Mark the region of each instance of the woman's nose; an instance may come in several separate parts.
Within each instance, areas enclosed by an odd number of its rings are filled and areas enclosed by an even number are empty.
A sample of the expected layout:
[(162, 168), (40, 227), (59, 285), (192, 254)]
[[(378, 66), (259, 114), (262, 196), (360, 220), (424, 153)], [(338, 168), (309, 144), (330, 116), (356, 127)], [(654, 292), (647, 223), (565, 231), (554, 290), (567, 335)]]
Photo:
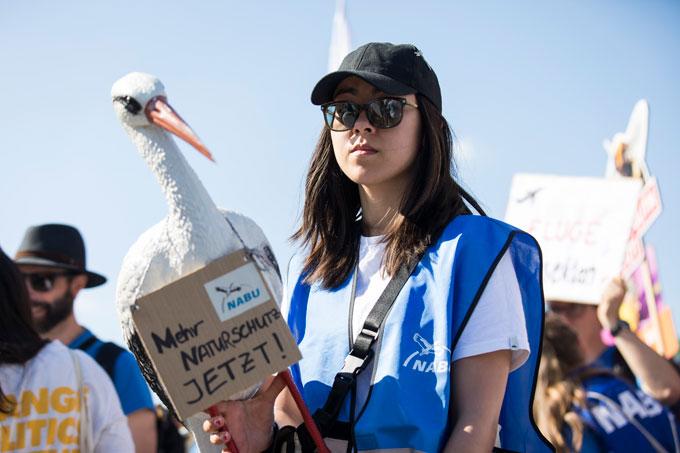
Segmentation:
[(374, 132), (374, 126), (369, 122), (367, 117), (366, 110), (362, 109), (359, 113), (354, 125), (353, 130), (358, 133), (359, 132)]

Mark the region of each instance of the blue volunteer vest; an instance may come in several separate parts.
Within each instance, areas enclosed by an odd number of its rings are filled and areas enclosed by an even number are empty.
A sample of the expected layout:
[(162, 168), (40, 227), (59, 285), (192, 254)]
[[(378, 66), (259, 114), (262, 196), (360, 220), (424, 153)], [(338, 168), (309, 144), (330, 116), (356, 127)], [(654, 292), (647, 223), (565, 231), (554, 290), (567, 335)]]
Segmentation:
[(587, 409), (577, 408), (582, 419), (596, 434), (607, 451), (655, 452), (654, 448), (638, 428), (626, 416), (632, 417), (668, 452), (676, 452), (673, 431), (680, 432), (677, 422), (672, 414), (667, 408), (633, 385), (608, 373), (604, 373), (584, 380), (583, 385), (587, 393)]
[[(359, 451), (402, 449), (433, 452), (442, 450), (451, 432), (450, 392), (451, 388), (450, 359), (458, 339), (493, 271), (506, 250), (510, 252), (521, 292), (531, 352), (525, 364), (510, 374), (499, 422), (501, 447), (510, 451), (547, 452), (552, 450), (538, 432), (531, 413), (538, 361), (540, 355), (544, 309), (541, 281), (541, 255), (537, 244), (531, 236), (497, 220), (479, 216), (459, 216), (449, 224), (437, 242), (428, 249), (397, 297), (383, 324), (377, 343), (370, 388), (366, 404), (357, 403), (354, 433)], [(288, 322), (304, 358), (292, 368), (293, 377), (312, 413), (324, 405), (335, 376), (341, 369), (350, 347), (348, 328), (353, 275), (337, 289), (325, 290), (317, 283), (310, 285), (303, 284), (299, 264), (292, 262), (289, 274), (287, 295), (291, 298)], [(349, 421), (349, 396), (339, 416), (340, 421)]]

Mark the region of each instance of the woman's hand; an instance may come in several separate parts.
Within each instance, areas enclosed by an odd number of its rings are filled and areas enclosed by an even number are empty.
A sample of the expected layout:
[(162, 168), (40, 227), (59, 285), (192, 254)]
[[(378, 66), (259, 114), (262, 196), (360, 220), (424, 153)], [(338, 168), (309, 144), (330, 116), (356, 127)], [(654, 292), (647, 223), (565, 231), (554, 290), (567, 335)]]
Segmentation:
[[(261, 452), (269, 447), (272, 441), (272, 432), (274, 420), (274, 401), (285, 385), (284, 380), (278, 375), (265, 390), (259, 392), (253, 399), (240, 401), (223, 401), (215, 405), (221, 415), (204, 421), (203, 430), (211, 434), (210, 439), (211, 443), (218, 445), (226, 445), (232, 438), (240, 453)], [(225, 447), (222, 451), (226, 453), (231, 452)]]

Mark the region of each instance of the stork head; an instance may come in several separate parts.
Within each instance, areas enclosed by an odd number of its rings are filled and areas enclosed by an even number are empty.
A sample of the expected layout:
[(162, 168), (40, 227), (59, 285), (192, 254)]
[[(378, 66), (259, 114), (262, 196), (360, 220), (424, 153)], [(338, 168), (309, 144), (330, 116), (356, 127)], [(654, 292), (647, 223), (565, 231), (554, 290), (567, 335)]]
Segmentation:
[(135, 129), (146, 127), (159, 127), (181, 138), (193, 146), (205, 156), (214, 161), (213, 157), (197, 136), (167, 102), (164, 87), (160, 80), (152, 75), (138, 72), (134, 72), (126, 75), (114, 83), (111, 90), (111, 94), (115, 111), (121, 123)]

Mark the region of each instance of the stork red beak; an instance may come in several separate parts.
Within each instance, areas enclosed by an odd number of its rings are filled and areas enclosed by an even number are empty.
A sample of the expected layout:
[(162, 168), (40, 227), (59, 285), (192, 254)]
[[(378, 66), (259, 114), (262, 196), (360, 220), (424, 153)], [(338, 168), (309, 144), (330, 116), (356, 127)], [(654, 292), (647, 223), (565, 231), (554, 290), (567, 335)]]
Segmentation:
[(149, 100), (145, 108), (145, 114), (150, 122), (162, 128), (184, 140), (195, 148), (202, 154), (215, 163), (215, 161), (211, 154), (195, 133), (167, 102), (165, 96), (157, 96)]

